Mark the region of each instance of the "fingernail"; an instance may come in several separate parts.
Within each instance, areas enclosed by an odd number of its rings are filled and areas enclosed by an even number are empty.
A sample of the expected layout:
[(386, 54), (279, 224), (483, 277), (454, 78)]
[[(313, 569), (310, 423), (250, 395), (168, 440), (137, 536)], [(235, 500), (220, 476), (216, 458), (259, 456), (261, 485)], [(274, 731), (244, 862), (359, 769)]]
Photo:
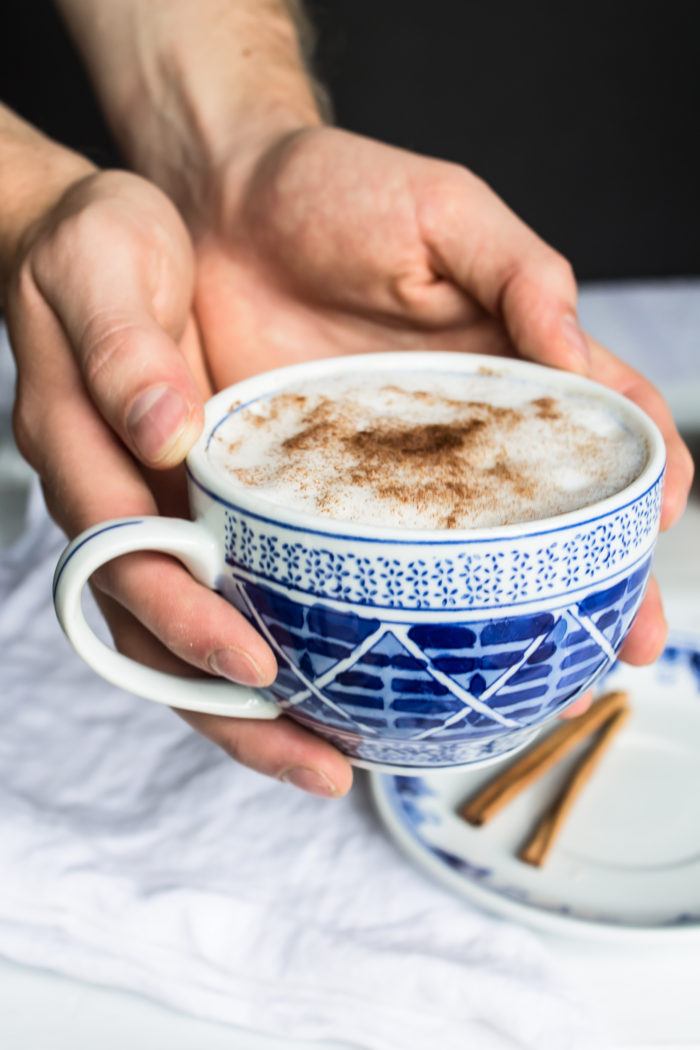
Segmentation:
[(213, 673), (242, 685), (258, 687), (264, 684), (265, 679), (258, 665), (248, 653), (232, 648), (225, 648), (213, 652), (208, 659), (208, 665)]
[(132, 405), (127, 416), (126, 426), (130, 436), (141, 456), (151, 462), (158, 462), (172, 449), (185, 429), (189, 413), (188, 407), (179, 393), (168, 387), (161, 386), (152, 388), (139, 396)]
[(590, 351), (586, 337), (577, 320), (574, 315), (568, 315), (562, 321), (561, 328), (563, 335), (570, 347), (582, 361), (587, 369), (590, 367)]
[(285, 771), (280, 775), (279, 779), (313, 795), (324, 797), (338, 797), (338, 790), (328, 777), (322, 771), (304, 767), (294, 767)]

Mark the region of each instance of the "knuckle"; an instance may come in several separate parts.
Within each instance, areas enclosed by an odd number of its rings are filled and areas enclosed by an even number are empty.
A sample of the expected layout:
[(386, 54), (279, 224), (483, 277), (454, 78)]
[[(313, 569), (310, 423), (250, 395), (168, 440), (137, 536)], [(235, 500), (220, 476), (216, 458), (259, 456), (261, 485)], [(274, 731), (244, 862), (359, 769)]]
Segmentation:
[(61, 215), (53, 227), (45, 233), (37, 254), (36, 265), (37, 274), (41, 283), (53, 281), (55, 274), (68, 271), (80, 257), (90, 258), (96, 244), (104, 243), (108, 236), (113, 244), (113, 234), (105, 225), (104, 218), (98, 205), (91, 202), (70, 213)]
[(8, 274), (6, 310), (8, 325), (12, 331), (15, 322), (19, 323), (21, 319), (31, 315), (31, 311), (36, 310), (41, 299), (41, 294), (37, 286), (34, 270), (37, 260), (41, 255), (41, 245), (35, 244), (29, 247), (20, 246)]
[(499, 302), (502, 307), (515, 301), (532, 312), (541, 301), (541, 293), (545, 292), (567, 301), (575, 301), (577, 296), (577, 283), (571, 263), (562, 255), (555, 250), (545, 245), (542, 250), (537, 248), (524, 256), (514, 260), (504, 269), (500, 277), (501, 293)]
[(99, 313), (90, 317), (84, 326), (79, 342), (81, 349), (82, 369), (85, 380), (91, 389), (100, 385), (103, 375), (110, 372), (118, 360), (122, 358), (130, 345), (137, 326), (133, 321), (126, 319), (122, 316)]
[(101, 238), (113, 224), (111, 210), (108, 202), (98, 197), (81, 202), (81, 206), (65, 217), (57, 228), (57, 234), (77, 243), (93, 244), (96, 238)]
[(450, 227), (459, 217), (463, 210), (465, 200), (474, 192), (480, 192), (481, 187), (479, 178), (467, 169), (457, 164), (445, 161), (434, 161), (429, 168), (422, 173), (418, 191), (415, 195), (417, 217), (419, 226), (429, 240), (437, 239), (445, 229)]
[(574, 270), (570, 261), (563, 255), (554, 249), (548, 249), (546, 267), (553, 274), (557, 281), (564, 285), (575, 288), (576, 284), (576, 280)]
[(20, 453), (30, 464), (34, 464), (34, 443), (32, 439), (33, 429), (31, 424), (32, 414), (27, 403), (27, 398), (18, 390), (12, 417), (12, 424), (15, 441)]
[(496, 196), (493, 189), (481, 176), (464, 166), (451, 162), (442, 162), (441, 169), (444, 173), (445, 178), (453, 182), (455, 189), (462, 193), (467, 192), (483, 194), (492, 198)]
[[(28, 250), (23, 256), (11, 276), (10, 288), (20, 307), (28, 306), (36, 296), (37, 292), (31, 265), (32, 250)], [(35, 247), (34, 252), (38, 251)]]
[(36, 470), (41, 470), (42, 451), (44, 447), (43, 437), (46, 429), (46, 407), (41, 398), (37, 396), (36, 388), (21, 377), (18, 380), (12, 415), (12, 429), (16, 445), (23, 458)]

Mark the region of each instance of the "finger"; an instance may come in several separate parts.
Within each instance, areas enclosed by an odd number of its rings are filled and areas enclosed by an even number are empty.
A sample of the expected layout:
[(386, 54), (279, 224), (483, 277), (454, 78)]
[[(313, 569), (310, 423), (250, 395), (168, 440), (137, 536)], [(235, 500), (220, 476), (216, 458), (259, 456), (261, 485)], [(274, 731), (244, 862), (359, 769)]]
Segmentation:
[[(177, 713), (192, 727), (220, 747), (235, 760), (265, 775), (288, 782), (308, 792), (325, 797), (338, 797), (347, 793), (352, 783), (352, 769), (347, 759), (326, 741), (284, 717), (273, 722), (257, 722), (251, 719), (241, 719), (197, 713), (178, 709)], [(173, 673), (191, 676), (197, 673), (191, 665), (182, 663), (117, 602), (100, 592), (97, 597), (119, 650), (147, 665)]]
[(666, 446), (667, 458), (661, 514), (661, 529), (667, 529), (677, 521), (686, 506), (694, 474), (694, 465), (690, 452), (679, 434), (670, 410), (660, 393), (647, 379), (617, 357), (595, 340), (591, 338), (591, 378), (616, 390), (633, 401), (651, 417), (659, 428)]
[(230, 718), (179, 711), (180, 716), (203, 735), (218, 745), (235, 760), (263, 774), (288, 783), (309, 793), (323, 797), (336, 798), (348, 794), (353, 778), (352, 768), (347, 758), (326, 741), (306, 730), (290, 719), (283, 717), (274, 722), (259, 723), (252, 720)]
[(189, 238), (174, 208), (154, 189), (141, 192), (110, 197), (108, 191), (60, 222), (53, 234), (43, 242), (31, 258), (31, 275), (65, 331), (94, 404), (126, 445), (143, 463), (164, 468), (181, 461), (200, 433), (203, 420), (202, 401), (194, 379), (175, 341), (184, 330), (192, 293), (193, 263)]
[(157, 506), (135, 462), (101, 417), (87, 396), (63, 328), (31, 278), (24, 276), (21, 299), (13, 298), (8, 302), (8, 321), (12, 343), (18, 363), (18, 380), (13, 421), (19, 449), (41, 477), (53, 516), (70, 536), (98, 522), (116, 516), (157, 513)]
[[(276, 659), (266, 642), (226, 600), (195, 581), (183, 567), (168, 556), (145, 552), (115, 559), (104, 566), (92, 577), (99, 589), (132, 613), (133, 621), (129, 634), (115, 640), (136, 659), (146, 663), (155, 651), (147, 631), (160, 641), (158, 656), (160, 668), (172, 661), (173, 673), (181, 673), (180, 659), (192, 667), (253, 687), (269, 684), (276, 675)], [(132, 460), (124, 453), (91, 408), (60, 397), (43, 425), (63, 436), (54, 451), (46, 475), (47, 502), (56, 518), (70, 534), (113, 516), (155, 514), (159, 509)], [(100, 477), (100, 487), (95, 486), (94, 477)]]
[[(132, 614), (168, 651), (195, 668), (253, 687), (268, 685), (274, 680), (277, 670), (276, 658), (269, 646), (244, 617), (225, 599), (194, 580), (180, 564), (166, 555), (145, 553), (131, 555), (108, 562), (95, 576), (99, 588)], [(119, 640), (129, 645), (131, 656), (139, 642), (131, 634)], [(147, 651), (137, 656), (143, 663), (149, 655)]]
[[(267, 644), (226, 600), (196, 582), (180, 564), (165, 555), (144, 552), (108, 562), (94, 577), (96, 584), (132, 612), (167, 648), (195, 667), (250, 685), (269, 684), (276, 672), (276, 661)], [(159, 507), (135, 464), (84, 398), (68, 395), (55, 398), (32, 437), (39, 450), (34, 458), (41, 462), (49, 507), (56, 519), (71, 534), (115, 516), (158, 514)]]
[[(22, 364), (16, 427), (24, 451), (41, 476), (53, 517), (72, 535), (98, 522), (120, 516), (157, 514), (160, 508), (138, 467), (86, 397), (64, 334), (54, 314), (38, 294), (12, 327)], [(130, 610), (171, 651), (195, 667), (253, 686), (268, 684), (276, 674), (276, 661), (268, 645), (228, 602), (194, 581), (182, 566), (167, 556), (145, 553), (111, 561), (94, 576), (95, 583)], [(46, 359), (33, 369), (34, 357), (22, 352), (27, 347), (43, 347)], [(183, 505), (168, 504), (168, 510), (176, 515)], [(133, 649), (138, 645), (132, 633), (130, 643)], [(176, 479), (160, 474), (163, 482)]]
[(558, 716), (564, 719), (574, 718), (584, 713), (590, 707), (593, 697), (593, 692), (589, 691), (575, 701)]
[(643, 665), (651, 663), (661, 655), (667, 639), (668, 629), (663, 610), (660, 592), (656, 581), (652, 576), (643, 601), (619, 653), (620, 659), (634, 665)]
[(442, 168), (443, 178), (436, 186), (433, 161), (425, 170), (425, 184), (418, 188), (417, 217), (423, 238), (433, 257), (436, 272), (449, 277), (461, 288), (471, 295), (494, 316), (502, 320), (514, 345), (523, 356), (541, 363), (585, 374), (589, 367), (588, 342), (578, 323), (576, 311), (577, 286), (570, 264), (520, 220), (488, 186), (467, 170), (447, 165)]

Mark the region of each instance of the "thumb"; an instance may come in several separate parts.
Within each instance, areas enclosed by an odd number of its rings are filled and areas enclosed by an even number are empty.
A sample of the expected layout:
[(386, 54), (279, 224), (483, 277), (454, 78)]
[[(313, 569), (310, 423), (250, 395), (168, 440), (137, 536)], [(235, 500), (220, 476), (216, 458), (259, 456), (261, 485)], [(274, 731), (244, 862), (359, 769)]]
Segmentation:
[(577, 320), (577, 287), (572, 268), (568, 261), (543, 241), (480, 179), (467, 170), (451, 166), (439, 193), (433, 193), (429, 184), (416, 212), (436, 269), (477, 300), (488, 312), (502, 321), (516, 350), (523, 356), (537, 362), (585, 374), (589, 371), (590, 359), (587, 339)]
[(204, 419), (201, 393), (178, 344), (193, 334), (187, 329), (193, 281), (192, 252), (186, 232), (161, 204), (155, 218), (138, 201), (140, 212), (127, 202), (93, 204), (74, 220), (61, 225), (47, 247), (38, 252), (31, 270), (36, 286), (62, 326), (76, 358), (86, 389), (101, 415), (141, 463), (162, 469), (180, 463), (200, 434)]
[(101, 414), (140, 461), (149, 466), (167, 468), (181, 462), (198, 437), (203, 425), (203, 404), (194, 380), (175, 342), (152, 317), (135, 309), (118, 314), (112, 308), (109, 313), (98, 315), (78, 340), (72, 340), (91, 397)]

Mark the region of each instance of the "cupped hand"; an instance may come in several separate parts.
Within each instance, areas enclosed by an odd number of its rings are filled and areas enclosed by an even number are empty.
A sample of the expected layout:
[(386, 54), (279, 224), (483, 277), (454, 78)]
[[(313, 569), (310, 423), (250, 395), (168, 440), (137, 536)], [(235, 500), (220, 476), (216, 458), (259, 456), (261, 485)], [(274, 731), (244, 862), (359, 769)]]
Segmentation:
[[(164, 469), (179, 464), (203, 426), (202, 400), (212, 392), (192, 312), (193, 258), (189, 236), (175, 208), (157, 188), (137, 176), (117, 172), (91, 175), (76, 182), (26, 234), (5, 290), (7, 320), (19, 372), (14, 427), (21, 451), (39, 473), (51, 514), (69, 535), (114, 516), (159, 514), (188, 516), (183, 470)], [(177, 673), (220, 673), (251, 686), (267, 684), (276, 676), (276, 660), (265, 642), (224, 599), (195, 582), (178, 563), (165, 556), (146, 553), (114, 560), (93, 577), (95, 591), (119, 650), (149, 665)], [(296, 734), (284, 724), (246, 724), (221, 740), (232, 754), (272, 775), (286, 776), (311, 789), (318, 769), (317, 791), (338, 794), (348, 789), (352, 777), (345, 759), (318, 737)]]
[[(667, 528), (682, 514), (692, 479), (692, 461), (665, 403), (650, 383), (581, 330), (576, 316), (577, 286), (569, 263), (533, 233), (481, 180), (462, 167), (411, 154), (337, 129), (310, 128), (276, 141), (262, 154), (244, 181), (234, 177), (235, 168), (222, 166), (205, 210), (192, 217), (196, 249), (195, 309), (213, 381), (218, 388), (253, 373), (287, 363), (338, 354), (397, 349), (454, 350), (520, 356), (545, 364), (585, 374), (631, 398), (655, 420), (665, 438), (668, 457), (661, 526)], [(620, 655), (633, 664), (653, 661), (663, 648), (666, 629), (658, 588), (653, 580)]]
[(589, 376), (635, 401), (657, 422), (667, 445), (667, 466), (660, 526), (668, 529), (683, 512), (693, 475), (692, 460), (662, 397), (648, 381), (581, 330), (577, 317), (577, 286), (570, 264), (523, 223), (478, 177), (460, 166), (419, 156), (337, 129), (321, 127), (288, 134), (264, 151), (245, 179), (234, 178), (235, 167), (220, 166), (205, 209), (190, 217), (196, 251), (195, 310), (210, 372), (216, 388), (282, 364), (339, 354), (397, 349), (453, 350), (522, 357)]

